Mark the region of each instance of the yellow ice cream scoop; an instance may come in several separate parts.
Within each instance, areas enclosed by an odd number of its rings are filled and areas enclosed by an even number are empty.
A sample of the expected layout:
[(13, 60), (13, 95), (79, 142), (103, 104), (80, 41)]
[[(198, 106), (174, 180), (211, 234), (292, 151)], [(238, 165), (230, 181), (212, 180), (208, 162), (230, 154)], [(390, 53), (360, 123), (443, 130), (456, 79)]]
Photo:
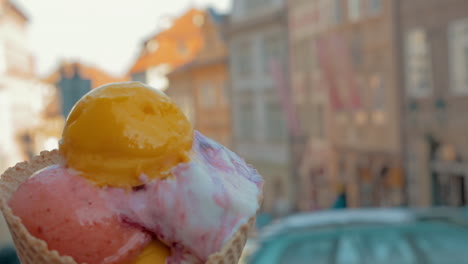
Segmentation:
[(168, 177), (170, 169), (179, 163), (188, 161), (188, 155), (192, 146), (193, 134), (193, 129), (191, 124), (178, 106), (167, 96), (163, 93), (138, 82), (125, 82), (105, 85), (95, 89), (88, 93), (75, 105), (67, 119), (60, 144), (60, 152), (64, 156), (68, 166), (81, 172), (83, 176), (100, 186), (129, 187), (141, 185), (145, 178), (151, 179)]
[(143, 251), (136, 260), (131, 264), (164, 264), (166, 263), (166, 259), (170, 256), (170, 251), (165, 245), (158, 241), (152, 241)]

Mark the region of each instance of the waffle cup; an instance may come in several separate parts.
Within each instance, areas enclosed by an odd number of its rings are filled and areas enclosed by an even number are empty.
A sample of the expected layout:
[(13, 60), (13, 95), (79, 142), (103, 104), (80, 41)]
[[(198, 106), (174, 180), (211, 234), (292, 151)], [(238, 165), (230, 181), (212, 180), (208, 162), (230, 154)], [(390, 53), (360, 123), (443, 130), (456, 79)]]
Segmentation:
[[(25, 181), (34, 173), (42, 169), (51, 165), (64, 163), (63, 159), (57, 150), (41, 152), (39, 156), (34, 157), (30, 162), (22, 162), (6, 170), (0, 179), (0, 206), (11, 233), (17, 252), (19, 258), (22, 264), (78, 264), (73, 258), (68, 256), (61, 256), (57, 250), (49, 250), (46, 242), (31, 235), (22, 223), (20, 218), (14, 215), (8, 204), (9, 199), (20, 185)], [(220, 251), (209, 256), (205, 264), (237, 264), (240, 258), (251, 228), (254, 224), (255, 220), (255, 215), (250, 220), (239, 228), (239, 229)]]

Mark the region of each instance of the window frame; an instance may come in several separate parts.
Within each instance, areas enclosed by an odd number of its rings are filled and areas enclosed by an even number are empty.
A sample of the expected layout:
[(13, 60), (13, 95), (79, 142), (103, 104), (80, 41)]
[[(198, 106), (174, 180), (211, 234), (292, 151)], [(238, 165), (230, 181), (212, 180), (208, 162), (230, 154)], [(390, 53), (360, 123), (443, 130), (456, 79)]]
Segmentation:
[[(367, 0), (368, 5), (368, 11), (371, 16), (375, 16), (381, 14), (384, 8), (385, 2), (384, 2), (385, 0)], [(373, 5), (376, 1), (379, 3), (377, 8)]]
[[(404, 62), (405, 74), (405, 92), (408, 97), (413, 98), (423, 98), (431, 96), (434, 92), (433, 68), (432, 49), (430, 41), (427, 35), (428, 35), (427, 30), (420, 27), (410, 29), (405, 32), (404, 47), (404, 52), (405, 58)], [(420, 59), (421, 54), (414, 55), (410, 54), (412, 52), (411, 41), (411, 34), (415, 34), (420, 33), (424, 35), (426, 45), (426, 61), (427, 73), (425, 74), (427, 77), (427, 82), (428, 88), (424, 90), (419, 87), (413, 86), (413, 81), (415, 81), (410, 78), (419, 79), (410, 75), (416, 73), (420, 74), (421, 62), (415, 60)], [(412, 64), (419, 64), (417, 66)], [(416, 69), (411, 69), (414, 67)]]
[(348, 0), (347, 3), (347, 14), (349, 21), (354, 22), (360, 21), (363, 16), (363, 0)]
[[(216, 108), (217, 105), (219, 100), (218, 101), (217, 94), (217, 86), (215, 82), (213, 81), (208, 80), (204, 82), (203, 82), (200, 88), (199, 99), (200, 104), (201, 108), (206, 109), (211, 109)], [(207, 95), (209, 95), (208, 97), (212, 96), (212, 98), (207, 98)]]
[[(449, 51), (448, 57), (449, 61), (449, 65), (448, 65), (450, 73), (450, 88), (449, 90), (451, 95), (458, 96), (468, 96), (468, 35), (463, 33), (468, 33), (468, 17), (452, 21), (448, 26), (448, 39)], [(455, 37), (457, 27), (461, 28), (457, 30), (464, 31), (460, 35), (459, 43)], [(464, 79), (457, 75), (464, 73)], [(463, 56), (458, 55), (462, 55), (456, 51), (460, 48), (461, 52)], [(463, 57), (461, 63), (459, 63), (459, 57)]]

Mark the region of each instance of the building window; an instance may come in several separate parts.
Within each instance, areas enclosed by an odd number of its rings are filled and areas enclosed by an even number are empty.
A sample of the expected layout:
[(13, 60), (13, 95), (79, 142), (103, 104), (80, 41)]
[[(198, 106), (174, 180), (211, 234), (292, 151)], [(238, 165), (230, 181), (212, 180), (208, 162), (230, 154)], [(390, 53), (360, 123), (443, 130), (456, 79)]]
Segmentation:
[(207, 82), (202, 85), (201, 89), (200, 98), (201, 106), (204, 108), (211, 108), (215, 106), (216, 104), (216, 89), (215, 85), (211, 82)]
[(196, 15), (192, 18), (192, 20), (193, 24), (197, 26), (198, 27), (204, 26), (203, 25), (205, 21), (205, 19), (203, 15), (202, 14), (198, 14)]
[(361, 16), (361, 0), (348, 0), (348, 15), (350, 20), (353, 21), (359, 20)]
[(315, 41), (311, 36), (307, 38), (302, 40), (295, 43), (293, 57), (294, 69), (293, 73), (298, 77), (295, 81), (294, 92), (293, 91), (294, 101), (297, 103), (302, 104), (306, 102), (310, 99), (309, 95), (311, 91), (317, 83), (314, 83), (316, 77), (319, 72), (316, 50)]
[(333, 16), (336, 24), (341, 23), (343, 20), (343, 4), (342, 0), (334, 0), (333, 12)]
[(237, 53), (233, 54), (234, 58), (234, 64), (235, 62), (234, 68), (236, 72), (236, 75), (241, 78), (249, 78), (252, 74), (253, 69), (252, 60), (252, 45), (248, 42), (243, 42), (237, 46), (236, 52)]
[(451, 89), (453, 93), (458, 94), (468, 94), (468, 18), (463, 20), (454, 22), (450, 25), (449, 32), (450, 57), (451, 77)]
[(385, 114), (386, 96), (385, 91), (386, 89), (384, 80), (381, 73), (375, 73), (370, 76), (369, 80), (369, 84), (371, 99), (372, 117), (372, 121), (376, 124), (383, 124), (385, 121)]
[(270, 0), (247, 0), (245, 1), (244, 2), (245, 6), (245, 10), (250, 13), (251, 12), (255, 11), (259, 8), (269, 4), (268, 1)]
[(384, 0), (368, 0), (369, 6), (369, 8), (370, 14), (374, 15), (379, 14), (382, 9), (383, 1)]
[(363, 38), (361, 34), (355, 34), (352, 39), (351, 42), (351, 58), (353, 67), (354, 67), (358, 68), (362, 66), (363, 62)]
[(273, 35), (275, 36), (266, 37), (264, 40), (263, 59), (263, 63), (264, 73), (270, 73), (271, 71), (271, 63), (276, 60), (278, 63), (282, 65), (282, 55), (281, 44), (282, 38), (277, 35)]
[(244, 140), (248, 141), (254, 139), (255, 130), (254, 107), (252, 103), (250, 102), (243, 102), (239, 104), (239, 123), (237, 127), (238, 133), (238, 137), (242, 140)]
[(146, 46), (148, 53), (152, 53), (156, 51), (158, 49), (159, 45), (157, 40), (153, 39), (154, 40), (150, 40), (146, 45)]
[(426, 96), (432, 91), (431, 76), (431, 62), (430, 49), (426, 32), (418, 28), (407, 33), (406, 40), (406, 70), (407, 74), (406, 79), (407, 92), (412, 97), (417, 97)]
[(287, 133), (285, 118), (281, 105), (275, 102), (270, 102), (266, 104), (267, 109), (266, 110), (266, 137), (268, 141), (278, 142), (286, 139)]
[(385, 105), (385, 97), (386, 99), (384, 80), (383, 82), (382, 74), (378, 73), (375, 73), (370, 76), (369, 81), (370, 93), (372, 97), (372, 109), (375, 110), (383, 110)]

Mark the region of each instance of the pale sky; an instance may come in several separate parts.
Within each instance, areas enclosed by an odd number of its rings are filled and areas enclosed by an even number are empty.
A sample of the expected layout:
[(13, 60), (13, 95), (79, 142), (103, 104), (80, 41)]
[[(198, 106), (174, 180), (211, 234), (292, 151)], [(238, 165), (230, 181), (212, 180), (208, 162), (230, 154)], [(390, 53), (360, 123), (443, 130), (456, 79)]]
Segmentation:
[(166, 22), (165, 18), (179, 15), (190, 7), (202, 7), (212, 6), (221, 11), (228, 11), (231, 6), (231, 0), (78, 0), (15, 0), (30, 18), (28, 33), (29, 46), (36, 60), (36, 66), (38, 74), (42, 75), (50, 73), (57, 65), (61, 59), (78, 59), (83, 62), (97, 66), (110, 73), (119, 75), (126, 72), (137, 55), (142, 41), (157, 31), (161, 20)]

